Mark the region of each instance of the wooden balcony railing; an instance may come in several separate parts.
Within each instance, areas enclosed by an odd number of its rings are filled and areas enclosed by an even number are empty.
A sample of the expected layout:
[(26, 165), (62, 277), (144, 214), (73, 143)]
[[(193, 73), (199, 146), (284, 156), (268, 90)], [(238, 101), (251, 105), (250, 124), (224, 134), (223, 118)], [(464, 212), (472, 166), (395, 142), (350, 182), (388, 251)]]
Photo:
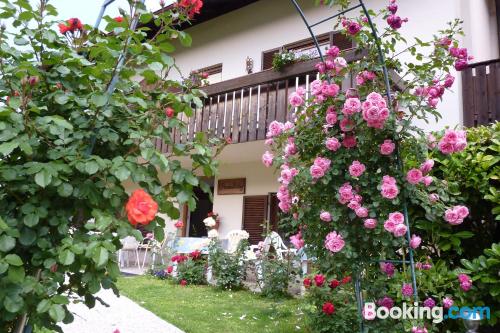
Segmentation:
[[(273, 70), (267, 70), (214, 84), (203, 88), (207, 95), (203, 108), (197, 109), (192, 117), (183, 119), (188, 125), (188, 130), (184, 134), (178, 131), (173, 133), (174, 137), (174, 143), (183, 143), (192, 139), (195, 133), (202, 131), (220, 138), (231, 138), (233, 143), (240, 143), (264, 139), (269, 125), (274, 120), (282, 122), (290, 120), (292, 115), (289, 109), (288, 97), (291, 92), (295, 91), (297, 87), (302, 86), (308, 90), (310, 82), (316, 79), (317, 75), (314, 66), (319, 60), (317, 59), (289, 65), (281, 73)], [(348, 62), (357, 60), (363, 57), (363, 53), (353, 51), (346, 52), (345, 58)], [(353, 79), (349, 76), (344, 81), (342, 85), (343, 90), (353, 86)], [(163, 152), (167, 152), (169, 148), (164, 143), (158, 142), (156, 147)]]
[(463, 106), (463, 111), (464, 125), (469, 127), (488, 124), (500, 120), (500, 59), (493, 60), (472, 64), (467, 69), (462, 72)]

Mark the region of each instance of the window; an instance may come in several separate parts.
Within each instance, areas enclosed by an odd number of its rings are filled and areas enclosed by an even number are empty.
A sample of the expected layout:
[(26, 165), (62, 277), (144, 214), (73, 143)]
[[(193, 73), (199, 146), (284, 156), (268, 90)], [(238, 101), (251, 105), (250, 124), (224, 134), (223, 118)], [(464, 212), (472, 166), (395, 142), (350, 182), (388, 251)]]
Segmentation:
[(268, 205), (268, 195), (258, 195), (256, 196), (243, 196), (243, 230), (246, 230), (249, 234), (249, 242), (252, 244), (256, 244), (262, 240), (262, 235), (264, 231), (263, 225), (267, 217)]
[[(284, 51), (290, 51), (295, 53), (296, 57), (306, 55), (312, 58), (316, 58), (319, 57), (318, 51), (312, 38), (301, 40), (296, 42), (284, 45), (281, 47), (273, 49), (263, 52), (262, 57), (262, 70), (264, 70), (272, 68), (272, 62), (274, 54)], [(332, 33), (327, 33), (316, 36), (319, 45), (323, 52), (323, 53), (332, 45), (338, 46), (341, 50), (345, 50), (353, 48), (353, 41), (339, 32), (330, 32)]]
[(217, 83), (222, 81), (222, 63), (221, 63), (214, 65), (203, 68), (196, 70), (196, 72), (201, 73), (205, 73), (209, 76), (205, 79), (211, 84)]

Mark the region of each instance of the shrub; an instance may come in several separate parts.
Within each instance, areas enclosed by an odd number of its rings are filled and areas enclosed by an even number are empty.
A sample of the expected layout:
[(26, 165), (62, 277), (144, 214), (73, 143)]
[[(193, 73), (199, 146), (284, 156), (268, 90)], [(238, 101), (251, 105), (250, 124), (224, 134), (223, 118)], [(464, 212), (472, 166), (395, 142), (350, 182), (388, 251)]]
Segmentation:
[(242, 240), (238, 245), (237, 250), (233, 253), (225, 253), (217, 239), (213, 239), (209, 246), (209, 254), (208, 263), (212, 270), (212, 274), (215, 281), (216, 286), (223, 289), (228, 289), (232, 290), (239, 289), (243, 286), (243, 281), (245, 277), (246, 267), (245, 252), (248, 247), (248, 240)]
[(178, 282), (184, 281), (188, 284), (192, 284), (197, 285), (206, 284), (206, 267), (207, 261), (205, 257), (199, 251), (195, 251), (189, 254), (187, 259), (178, 263), (177, 267), (177, 271), (175, 279)]
[[(32, 1), (24, 0), (0, 0), (0, 17), (11, 19), (13, 31), (0, 27), (0, 322), (0, 332), (10, 332), (16, 324), (29, 317), (30, 324), (57, 330), (56, 322), (70, 322), (74, 316), (66, 309), (71, 298), (76, 297), (92, 308), (99, 299), (94, 295), (102, 288), (117, 290), (115, 284), (119, 271), (115, 254), (121, 247), (120, 239), (128, 235), (142, 236), (131, 224), (143, 224), (160, 242), (163, 238), (165, 221), (155, 215), (157, 210), (175, 219), (180, 216), (175, 204), (186, 204), (193, 210), (196, 204), (192, 189), (198, 185), (209, 192), (209, 186), (199, 181), (191, 169), (183, 168), (178, 160), (182, 155), (193, 161), (193, 167), (201, 169), (206, 176), (213, 176), (217, 164), (212, 159), (215, 140), (208, 140), (205, 134), (199, 132), (192, 142), (180, 145), (172, 141), (172, 131), (186, 131), (187, 125), (180, 116), (192, 116), (194, 107), (201, 106), (202, 93), (196, 86), (185, 86), (168, 78), (169, 71), (175, 67), (174, 60), (169, 54), (174, 48), (171, 42), (174, 38), (187, 47), (192, 40), (185, 32), (176, 30), (177, 25), (189, 19), (189, 10), (180, 6), (156, 15), (146, 11), (140, 1), (130, 1), (130, 13), (124, 15), (122, 22), (104, 17), (105, 30), (100, 32), (74, 18), (59, 24), (59, 33), (54, 30), (56, 10), (47, 0)], [(129, 198), (122, 183), (129, 179), (141, 188)], [(172, 147), (171, 155), (167, 156), (156, 149), (157, 139)], [(134, 16), (140, 20), (141, 27), (134, 31), (131, 27)], [(160, 181), (160, 172), (170, 174), (168, 185)], [(156, 26), (161, 33), (149, 36), (150, 26)], [(124, 52), (124, 66), (120, 67), (119, 55)], [(143, 77), (145, 82), (137, 82), (137, 77)], [(120, 74), (114, 82), (115, 73)]]
[(257, 276), (260, 289), (263, 296), (271, 298), (277, 298), (284, 297), (289, 295), (288, 288), (291, 281), (296, 276), (296, 271), (293, 266), (293, 258), (288, 258), (281, 260), (270, 254), (262, 254), (256, 264), (261, 274), (261, 279)]

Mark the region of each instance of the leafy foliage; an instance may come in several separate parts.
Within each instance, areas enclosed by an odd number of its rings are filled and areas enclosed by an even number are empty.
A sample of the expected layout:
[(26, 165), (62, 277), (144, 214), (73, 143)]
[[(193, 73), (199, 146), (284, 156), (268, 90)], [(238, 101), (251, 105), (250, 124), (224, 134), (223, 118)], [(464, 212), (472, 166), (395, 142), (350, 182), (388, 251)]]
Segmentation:
[[(196, 204), (192, 188), (202, 185), (194, 173), (198, 168), (204, 176), (213, 176), (217, 165), (212, 159), (217, 141), (208, 139), (204, 133), (197, 133), (192, 143), (174, 144), (171, 137), (174, 130), (185, 132), (187, 125), (176, 116), (182, 115), (191, 116), (195, 107), (201, 105), (202, 92), (195, 87), (185, 87), (169, 78), (170, 71), (175, 69), (173, 58), (168, 54), (174, 50), (172, 40), (177, 39), (186, 46), (191, 41), (187, 34), (173, 27), (189, 18), (180, 9), (168, 10), (156, 15), (149, 13), (139, 2), (130, 1), (130, 10), (121, 23), (105, 16), (105, 31), (94, 30), (88, 25), (60, 35), (53, 30), (56, 10), (47, 0), (40, 0), (36, 9), (29, 0), (0, 1), (0, 18), (12, 18), (13, 32), (1, 28), (0, 36), (0, 330), (8, 333), (21, 315), (28, 312), (30, 323), (57, 330), (56, 322), (72, 320), (72, 314), (67, 311), (70, 296), (78, 296), (91, 308), (96, 302), (95, 293), (102, 287), (117, 291), (115, 284), (119, 271), (115, 254), (121, 246), (120, 239), (128, 235), (142, 236), (126, 221), (123, 208), (128, 197), (123, 184), (129, 180), (146, 190), (159, 203), (160, 211), (175, 219), (180, 216), (176, 204), (186, 204), (193, 210)], [(158, 217), (145, 228), (161, 241), (163, 237), (164, 220)], [(158, 139), (173, 148), (166, 155), (156, 149)], [(110, 96), (106, 94), (115, 73), (120, 73), (117, 86)], [(131, 29), (131, 17), (139, 16), (141, 27), (135, 31)], [(184, 156), (192, 160), (192, 168), (184, 168), (178, 160)], [(167, 117), (164, 110), (167, 106), (175, 110), (175, 117)], [(149, 26), (157, 26), (159, 33), (151, 37)], [(119, 68), (119, 56), (125, 50), (124, 66)], [(171, 175), (167, 183), (159, 177), (165, 174)], [(145, 85), (137, 81), (137, 77), (143, 77)]]
[(209, 248), (209, 254), (208, 263), (212, 270), (212, 273), (217, 287), (224, 289), (236, 290), (242, 288), (246, 270), (245, 252), (248, 247), (248, 240), (244, 239), (239, 242), (237, 249), (234, 253), (226, 253), (217, 240), (213, 239), (210, 243)]

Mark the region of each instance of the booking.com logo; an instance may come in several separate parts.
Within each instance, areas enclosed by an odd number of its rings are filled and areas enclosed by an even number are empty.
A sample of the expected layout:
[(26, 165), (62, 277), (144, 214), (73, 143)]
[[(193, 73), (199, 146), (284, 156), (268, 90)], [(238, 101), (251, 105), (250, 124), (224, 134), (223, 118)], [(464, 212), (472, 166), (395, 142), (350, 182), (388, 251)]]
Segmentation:
[(405, 303), (404, 302), (402, 307), (395, 306), (389, 309), (386, 307), (377, 307), (375, 303), (365, 303), (363, 313), (364, 318), (367, 320), (372, 320), (376, 318), (381, 319), (385, 319), (389, 318), (399, 320), (428, 319), (432, 319), (433, 323), (440, 323), (445, 319), (490, 319), (490, 308), (485, 306), (467, 307), (450, 306), (445, 315), (443, 307), (434, 307), (432, 308), (421, 306), (415, 301), (412, 306)]

